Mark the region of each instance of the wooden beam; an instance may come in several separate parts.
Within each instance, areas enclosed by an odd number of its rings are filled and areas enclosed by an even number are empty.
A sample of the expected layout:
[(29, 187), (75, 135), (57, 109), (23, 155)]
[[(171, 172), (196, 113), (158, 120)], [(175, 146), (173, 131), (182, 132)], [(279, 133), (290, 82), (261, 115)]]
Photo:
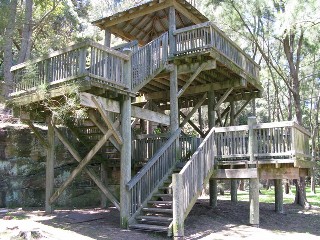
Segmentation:
[(198, 24), (203, 23), (203, 21), (202, 21), (197, 17), (193, 14), (187, 9), (179, 3), (177, 1), (173, 1), (174, 6), (176, 9), (178, 11), (183, 14), (186, 18), (192, 21), (193, 23)]
[[(159, 113), (146, 109), (140, 108), (135, 106), (131, 106), (131, 109), (132, 117), (137, 118), (143, 119), (149, 121), (160, 123), (166, 125), (170, 125), (170, 118), (169, 116), (165, 114)], [(104, 110), (116, 113), (120, 113), (120, 106), (119, 102), (113, 100), (100, 97), (95, 97), (99, 100)], [(81, 94), (80, 92), (80, 104), (83, 106), (91, 108), (97, 108), (93, 101), (91, 100), (92, 94), (82, 92)]]
[(66, 180), (56, 191), (52, 196), (50, 199), (50, 203), (53, 203), (61, 194), (71, 183), (74, 179), (92, 159), (96, 153), (97, 153), (110, 137), (113, 133), (113, 131), (109, 130), (108, 131), (96, 144), (89, 152), (85, 157), (79, 164), (72, 172), (68, 178)]
[[(131, 123), (131, 128), (134, 128), (140, 119), (141, 118), (136, 117), (138, 118), (134, 118), (136, 119)], [(145, 103), (147, 104), (143, 104), (145, 105), (141, 108), (143, 109), (147, 109), (149, 107), (150, 103), (150, 102)]]
[[(178, 74), (186, 74), (195, 72), (202, 64), (199, 62), (195, 62), (197, 63), (182, 64), (178, 66)], [(204, 66), (203, 71), (209, 70), (216, 69), (216, 61), (214, 60), (207, 60), (206, 63), (208, 63)]]
[(212, 176), (212, 178), (217, 179), (244, 179), (257, 178), (258, 176), (258, 172), (257, 168), (249, 168), (245, 169), (218, 169)]
[[(244, 88), (243, 83), (244, 85), (243, 79), (239, 80), (232, 80), (220, 82), (218, 82), (206, 84), (195, 86), (190, 87), (184, 92), (183, 96), (190, 95), (207, 92), (213, 90), (215, 91), (220, 90), (234, 88)], [(146, 94), (146, 99), (149, 100), (164, 99), (168, 99), (169, 97), (169, 91), (163, 91), (161, 92), (157, 92)]]
[(226, 99), (234, 89), (233, 87), (232, 87), (228, 89), (219, 100), (215, 105), (215, 109), (214, 110), (220, 109), (219, 108), (220, 106)]
[(252, 178), (250, 179), (249, 180), (249, 203), (250, 205), (249, 224), (256, 227), (259, 227), (259, 219), (260, 221), (259, 214), (259, 178)]
[(263, 168), (259, 168), (259, 178), (264, 179), (299, 179), (300, 175), (299, 174), (299, 168), (292, 168), (294, 167), (286, 168), (265, 168), (261, 167)]
[[(200, 130), (202, 129), (200, 129), (190, 120), (188, 120), (188, 122), (194, 129), (194, 130), (198, 132), (203, 139), (205, 136), (205, 134)], [(185, 120), (186, 116), (186, 115), (180, 111), (179, 113), (181, 117), (182, 116)]]
[(48, 149), (49, 148), (49, 144), (47, 140), (41, 135), (39, 131), (33, 124), (29, 119), (28, 121), (26, 121), (27, 124), (36, 136), (39, 141), (44, 147)]
[(112, 122), (107, 113), (103, 107), (101, 103), (96, 97), (92, 96), (91, 99), (94, 103), (96, 106), (96, 107), (100, 113), (102, 117), (109, 129), (110, 130), (112, 131), (113, 135), (119, 144), (121, 145), (123, 144), (123, 140), (120, 134), (117, 130), (113, 125)]
[(180, 127), (183, 127), (197, 110), (200, 106), (201, 108), (201, 106), (206, 99), (207, 98), (207, 94), (206, 92), (203, 96), (194, 107), (192, 110), (186, 117), (180, 125)]
[(103, 29), (105, 29), (109, 27), (117, 25), (117, 24), (125, 22), (148, 14), (153, 13), (160, 10), (165, 9), (173, 5), (173, 1), (165, 1), (163, 2), (158, 4), (147, 6), (142, 9), (135, 9), (137, 10), (133, 12), (129, 12), (133, 10), (132, 9), (128, 10), (123, 16), (116, 16), (112, 19), (106, 19), (104, 23), (98, 24), (101, 20), (94, 22), (93, 24), (97, 23), (96, 24)]
[(186, 90), (189, 86), (195, 79), (205, 67), (208, 64), (206, 63), (202, 63), (199, 67), (191, 76), (187, 81), (183, 87), (179, 90), (178, 94), (178, 98), (182, 96), (182, 95)]
[[(114, 205), (119, 211), (120, 209), (120, 205), (118, 201), (113, 195), (111, 192), (103, 183), (95, 173), (93, 170), (89, 169), (86, 167), (84, 167), (84, 170), (89, 176), (96, 184), (99, 188), (105, 195)], [(75, 159), (79, 162), (81, 162), (82, 159), (79, 153), (75, 149), (72, 145), (67, 138), (64, 137), (60, 130), (55, 127), (54, 130), (56, 134), (59, 139), (64, 145)], [(116, 125), (119, 125), (119, 122), (117, 122)]]

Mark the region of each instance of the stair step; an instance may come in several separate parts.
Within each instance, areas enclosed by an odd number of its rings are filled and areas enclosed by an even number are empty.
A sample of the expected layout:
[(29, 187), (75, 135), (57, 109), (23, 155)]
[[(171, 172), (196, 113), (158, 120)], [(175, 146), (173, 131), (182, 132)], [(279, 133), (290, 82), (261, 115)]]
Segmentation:
[(173, 197), (173, 195), (172, 194), (158, 193), (153, 195), (155, 197)]
[(167, 209), (161, 208), (143, 208), (142, 211), (147, 212), (163, 213), (172, 213), (173, 211), (172, 209), (168, 209), (167, 207)]
[(168, 227), (166, 226), (151, 225), (145, 224), (133, 224), (128, 226), (130, 227), (128, 228), (135, 229), (149, 231), (162, 232), (166, 232), (168, 231)]
[(168, 223), (172, 221), (174, 219), (170, 217), (158, 216), (137, 216), (136, 219), (139, 220), (153, 221), (164, 222), (168, 222)]
[(172, 204), (172, 201), (148, 201), (148, 204)]

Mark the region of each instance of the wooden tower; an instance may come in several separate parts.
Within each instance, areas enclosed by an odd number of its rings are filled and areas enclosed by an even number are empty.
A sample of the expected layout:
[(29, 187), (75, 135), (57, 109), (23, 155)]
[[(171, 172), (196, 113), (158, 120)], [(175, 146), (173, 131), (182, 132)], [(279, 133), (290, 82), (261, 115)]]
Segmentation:
[[(89, 41), (80, 43), (12, 68), (15, 84), (9, 99), (21, 117), (26, 121), (47, 148), (46, 187), (46, 211), (52, 211), (52, 204), (81, 171), (85, 171), (101, 190), (103, 197), (108, 199), (120, 210), (121, 226), (136, 229), (163, 231), (177, 238), (183, 237), (183, 223), (205, 185), (210, 181), (210, 205), (217, 206), (217, 179), (231, 179), (232, 200), (237, 201), (237, 179), (250, 179), (250, 224), (259, 225), (259, 178), (279, 179), (306, 176), (310, 167), (308, 147), (305, 143), (309, 137), (308, 132), (295, 123), (257, 124), (254, 118), (248, 119), (248, 125), (235, 127), (235, 119), (252, 99), (261, 96), (262, 87), (259, 78), (259, 66), (220, 30), (195, 8), (193, 1), (177, 0), (152, 0), (92, 23), (105, 31), (105, 45)], [(68, 121), (63, 124), (87, 147), (87, 155), (81, 155), (57, 125), (55, 110), (65, 104), (69, 95), (75, 95), (81, 106), (87, 109), (87, 117), (80, 122)], [(75, 168), (68, 178), (58, 189), (54, 189), (54, 140), (55, 136), (65, 145), (79, 165)], [(106, 184), (106, 168), (120, 168), (120, 191), (117, 195)], [(190, 119), (203, 106), (208, 108), (209, 131), (205, 131)], [(46, 140), (34, 127), (33, 121), (48, 123), (48, 135)], [(188, 122), (199, 135), (199, 139), (183, 134), (182, 130)], [(112, 34), (128, 42), (119, 46), (110, 47)], [(101, 174), (94, 172), (88, 164), (99, 159), (101, 165)], [(281, 181), (276, 184), (278, 209), (282, 208), (281, 199)], [(165, 133), (153, 135), (154, 122)], [(182, 112), (183, 108), (193, 108), (187, 115)], [(235, 104), (238, 100), (240, 107), (236, 109)], [(30, 69), (35, 69), (35, 74), (30, 74)], [(70, 120), (77, 118), (71, 114)], [(146, 135), (146, 122), (149, 127)]]

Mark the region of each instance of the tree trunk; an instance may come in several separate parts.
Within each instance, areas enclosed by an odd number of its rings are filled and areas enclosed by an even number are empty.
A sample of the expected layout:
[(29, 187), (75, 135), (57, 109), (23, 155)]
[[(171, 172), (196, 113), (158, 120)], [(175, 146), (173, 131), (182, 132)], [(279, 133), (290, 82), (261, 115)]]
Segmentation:
[(32, 38), (31, 40), (32, 34), (32, 20), (33, 4), (33, 0), (26, 0), (25, 5), (25, 15), (23, 27), (22, 32), (21, 46), (18, 63), (20, 63), (24, 62), (30, 58), (31, 49), (32, 43)]
[(13, 35), (15, 27), (15, 21), (17, 9), (17, 0), (11, 0), (10, 5), (10, 15), (8, 20), (8, 24), (5, 31), (4, 38), (4, 63), (3, 61), (4, 69), (4, 77), (5, 85), (3, 89), (3, 94), (6, 98), (10, 92), (12, 88), (13, 84), (13, 78), (12, 74), (10, 70), (12, 66), (13, 62), (13, 53), (12, 49), (13, 45)]
[(310, 208), (310, 204), (308, 202), (306, 198), (305, 183), (305, 177), (300, 177), (300, 179), (294, 180), (295, 182), (296, 187), (295, 204), (298, 204), (307, 209)]
[(291, 192), (290, 185), (290, 180), (288, 179), (286, 179), (285, 186), (285, 194), (289, 194)]

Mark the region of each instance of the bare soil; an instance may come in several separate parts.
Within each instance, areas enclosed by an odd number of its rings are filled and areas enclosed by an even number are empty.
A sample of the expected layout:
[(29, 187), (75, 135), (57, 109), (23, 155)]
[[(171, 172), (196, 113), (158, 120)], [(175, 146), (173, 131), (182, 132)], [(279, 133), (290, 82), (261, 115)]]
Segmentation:
[[(208, 206), (208, 199), (199, 199), (185, 222), (185, 239), (192, 240), (197, 239), (228, 239), (263, 239), (274, 240), (279, 239), (283, 240), (290, 239), (311, 240), (320, 239), (320, 208), (313, 207), (307, 211), (296, 205), (285, 205), (285, 214), (278, 214), (274, 212), (274, 204), (260, 203), (260, 228), (252, 227), (247, 225), (249, 217), (249, 206), (248, 202), (239, 202), (235, 204), (225, 200), (218, 201), (218, 207), (214, 209)], [(83, 240), (87, 239), (138, 240), (168, 239), (164, 234), (152, 233), (124, 230), (119, 227), (119, 212), (114, 208), (106, 209), (59, 210), (50, 215), (45, 215), (43, 211), (35, 210), (11, 210), (8, 212), (0, 209), (0, 239), (52, 239)]]

